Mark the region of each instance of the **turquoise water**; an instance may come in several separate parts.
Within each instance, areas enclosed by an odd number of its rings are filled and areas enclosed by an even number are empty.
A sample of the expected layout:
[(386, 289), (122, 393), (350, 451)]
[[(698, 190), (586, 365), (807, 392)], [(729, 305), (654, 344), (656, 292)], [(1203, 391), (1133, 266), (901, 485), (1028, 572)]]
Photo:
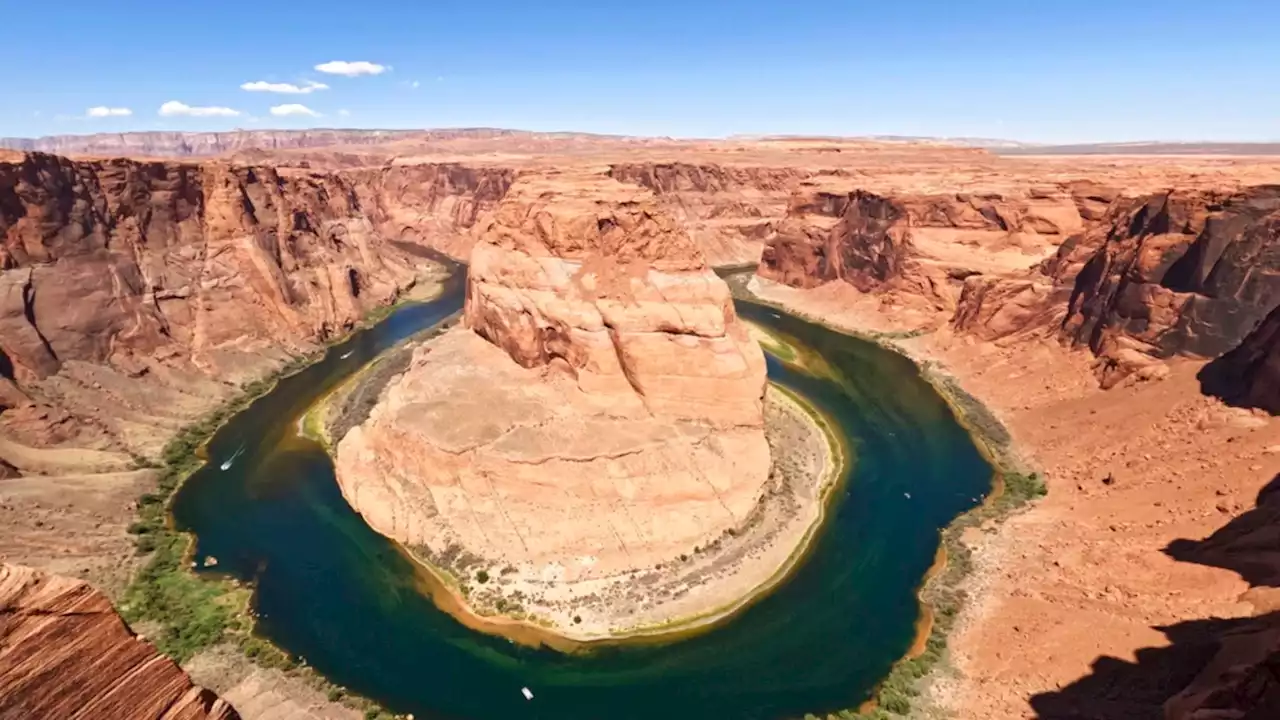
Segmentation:
[[(256, 582), (260, 633), (340, 684), (417, 718), (718, 718), (787, 718), (858, 706), (912, 642), (918, 611), (915, 590), (934, 558), (940, 530), (989, 489), (992, 470), (948, 408), (908, 360), (887, 350), (752, 303), (738, 302), (739, 314), (788, 337), (796, 345), (823, 358), (830, 371), (816, 377), (768, 358), (771, 379), (799, 392), (835, 420), (857, 457), (808, 558), (784, 585), (739, 615), (708, 633), (664, 645), (616, 647), (572, 655), (521, 646), (466, 629), (420, 594), (410, 563), (345, 504), (338, 490), (329, 458), (318, 445), (296, 436), (296, 418), (310, 403), (384, 350), (460, 309), (463, 291), (456, 282), (438, 301), (404, 308), (330, 352), (323, 361), (288, 379), (219, 431), (209, 446), (213, 462), (186, 482), (173, 504), (176, 522), (198, 538), (198, 553), (218, 557), (218, 570)], [(242, 447), (243, 452), (226, 472), (217, 465)], [(520, 693), (525, 685), (536, 694), (530, 703)]]

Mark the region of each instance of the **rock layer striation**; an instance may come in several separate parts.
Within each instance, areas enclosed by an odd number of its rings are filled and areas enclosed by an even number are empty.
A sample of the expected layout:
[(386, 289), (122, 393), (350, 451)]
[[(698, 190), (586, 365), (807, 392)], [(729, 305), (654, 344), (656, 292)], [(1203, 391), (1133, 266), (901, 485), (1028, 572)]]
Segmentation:
[[(421, 248), (443, 236), (447, 225), (462, 234), (486, 200), (505, 193), (504, 175), (485, 176), (447, 165), (406, 166), (340, 174), (211, 163), (193, 164), (123, 160), (75, 161), (52, 155), (30, 154), (0, 167), (0, 421), (6, 438), (24, 447), (72, 447), (146, 455), (158, 450), (166, 434), (198, 416), (245, 381), (262, 375), (349, 328), (372, 309), (392, 302), (431, 267)], [(0, 454), (11, 464), (35, 472), (57, 471), (32, 454), (0, 447)]]
[(127, 627), (112, 608), (107, 598), (84, 582), (45, 574), (26, 567), (0, 564), (0, 717), (58, 720), (113, 718), (132, 720), (239, 720), (235, 710), (209, 690), (194, 686), (183, 670)]

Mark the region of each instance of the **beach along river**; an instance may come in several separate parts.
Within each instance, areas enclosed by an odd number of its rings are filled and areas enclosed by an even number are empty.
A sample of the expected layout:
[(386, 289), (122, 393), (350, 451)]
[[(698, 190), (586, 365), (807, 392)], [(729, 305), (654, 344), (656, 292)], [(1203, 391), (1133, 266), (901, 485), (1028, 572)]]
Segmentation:
[[(394, 544), (373, 532), (343, 500), (324, 449), (297, 434), (298, 419), (312, 403), (387, 349), (460, 310), (464, 294), (456, 277), (441, 297), (429, 303), (406, 306), (329, 351), (323, 360), (284, 381), (217, 432), (209, 447), (211, 462), (187, 481), (173, 503), (176, 524), (196, 536), (198, 557), (216, 556), (218, 570), (255, 582), (259, 633), (343, 686), (417, 718), (504, 719), (516, 718), (787, 718), (858, 706), (911, 644), (919, 611), (915, 592), (935, 557), (941, 528), (979, 502), (990, 486), (992, 470), (945, 403), (905, 357), (754, 303), (738, 301), (739, 314), (788, 342), (798, 360), (769, 355), (769, 379), (796, 391), (829, 417), (846, 438), (855, 459), (832, 497), (826, 521), (801, 565), (781, 586), (725, 623), (698, 635), (670, 643), (621, 645), (575, 655), (531, 648), (465, 628), (435, 607), (423, 591), (423, 575)], [(530, 702), (520, 692), (526, 685), (535, 695)]]

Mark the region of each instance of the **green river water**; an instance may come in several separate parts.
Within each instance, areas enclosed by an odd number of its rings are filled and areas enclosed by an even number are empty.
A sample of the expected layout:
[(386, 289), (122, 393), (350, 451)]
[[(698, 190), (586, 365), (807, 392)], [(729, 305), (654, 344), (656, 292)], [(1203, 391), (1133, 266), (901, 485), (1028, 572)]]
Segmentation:
[[(990, 486), (993, 471), (945, 404), (909, 360), (890, 351), (754, 303), (738, 301), (738, 313), (824, 360), (822, 373), (807, 373), (769, 357), (769, 378), (797, 392), (828, 415), (850, 442), (855, 458), (808, 556), (786, 582), (742, 613), (706, 633), (667, 644), (622, 645), (576, 655), (529, 648), (464, 628), (421, 593), (416, 568), (387, 540), (373, 532), (340, 496), (329, 457), (320, 446), (297, 435), (297, 420), (309, 405), (385, 350), (456, 312), (464, 302), (460, 278), (455, 278), (440, 299), (401, 308), (375, 326), (332, 348), (323, 360), (284, 381), (223, 427), (208, 445), (212, 461), (185, 483), (172, 505), (177, 526), (197, 536), (197, 556), (217, 556), (218, 570), (255, 583), (259, 633), (343, 686), (420, 719), (579, 718), (747, 719), (788, 718), (858, 706), (911, 644), (919, 611), (915, 593), (936, 554), (940, 529), (977, 503)], [(527, 702), (519, 691), (527, 685), (536, 696)], [(219, 465), (239, 453), (225, 472)]]

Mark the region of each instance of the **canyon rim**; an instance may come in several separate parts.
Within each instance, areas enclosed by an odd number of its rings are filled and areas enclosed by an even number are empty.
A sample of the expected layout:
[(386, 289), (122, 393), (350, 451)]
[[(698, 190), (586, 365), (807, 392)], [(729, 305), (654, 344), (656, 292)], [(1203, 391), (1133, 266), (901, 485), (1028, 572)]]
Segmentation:
[[(770, 428), (807, 427), (803, 409), (765, 383), (764, 361), (709, 266), (754, 265), (758, 295), (834, 326), (879, 336), (966, 389), (1006, 422), (1018, 450), (1047, 473), (1050, 496), (1005, 524), (965, 536), (976, 554), (968, 605), (949, 644), (951, 671), (932, 678), (928, 697), (956, 717), (1195, 717), (1197, 712), (1264, 712), (1273, 700), (1275, 579), (1267, 568), (1274, 522), (1269, 484), (1280, 472), (1276, 395), (1279, 164), (1263, 156), (1008, 156), (959, 145), (786, 138), (692, 142), (491, 131), (293, 136), (283, 131), (262, 135), (62, 139), (12, 152), (0, 160), (0, 466), (3, 560), (90, 580), (116, 600), (136, 568), (128, 532), (140, 498), (153, 494), (158, 456), (170, 437), (258, 379), (313, 351), (440, 275), (427, 250), (471, 262), (463, 323), (409, 348), (403, 371), (375, 379), (377, 403), (333, 437), (342, 492), (373, 526), (449, 576), (474, 611), (544, 620), (568, 636), (608, 637), (731, 604), (780, 568), (813, 517), (798, 513), (747, 570), (713, 578), (707, 566), (733, 546), (780, 464)], [(121, 696), (146, 706), (160, 684), (210, 710), (221, 705), (123, 634), (93, 597), (95, 648), (126, 647), (156, 671), (121, 684)], [(305, 718), (303, 707), (341, 708), (273, 676), (196, 679), (238, 705)], [(793, 460), (817, 483), (830, 459), (819, 434), (784, 431)], [(617, 579), (651, 573), (665, 580), (631, 595)], [(181, 159), (74, 157), (68, 155), (182, 155)], [(88, 596), (83, 586), (39, 581)], [(569, 492), (546, 493), (549, 476)]]

